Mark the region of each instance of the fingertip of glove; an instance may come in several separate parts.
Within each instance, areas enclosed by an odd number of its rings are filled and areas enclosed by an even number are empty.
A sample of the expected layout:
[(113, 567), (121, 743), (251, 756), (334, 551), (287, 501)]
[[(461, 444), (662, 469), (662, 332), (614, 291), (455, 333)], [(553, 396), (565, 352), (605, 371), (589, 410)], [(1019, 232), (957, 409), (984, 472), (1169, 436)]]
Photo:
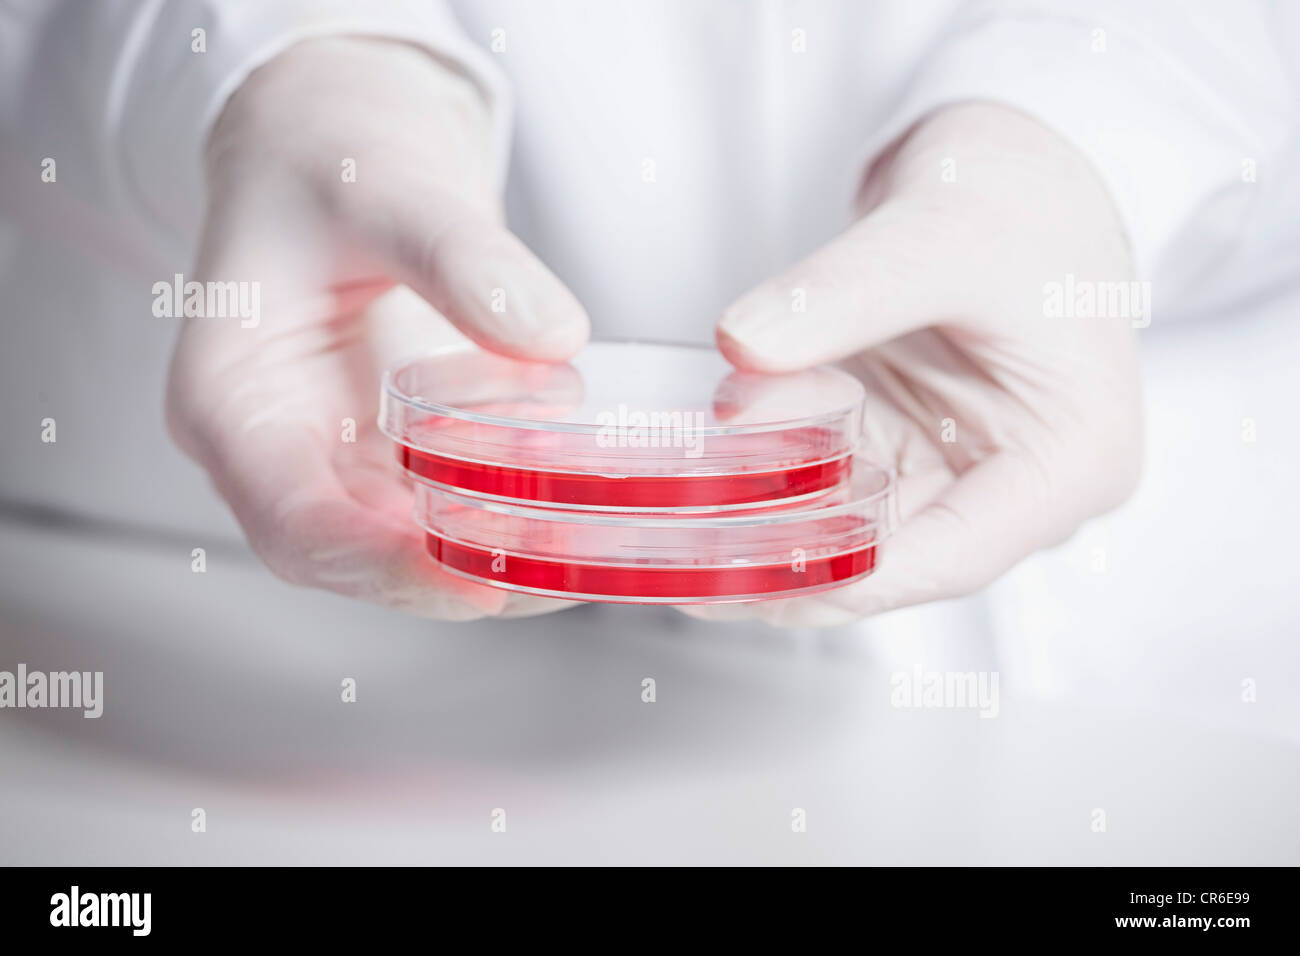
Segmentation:
[(736, 320), (729, 321), (725, 315), (715, 331), (715, 339), (718, 349), (729, 362), (739, 370), (752, 372), (777, 373), (795, 370), (799, 366), (789, 361), (788, 357), (783, 358), (778, 350), (773, 350), (765, 337), (757, 334), (749, 327)]

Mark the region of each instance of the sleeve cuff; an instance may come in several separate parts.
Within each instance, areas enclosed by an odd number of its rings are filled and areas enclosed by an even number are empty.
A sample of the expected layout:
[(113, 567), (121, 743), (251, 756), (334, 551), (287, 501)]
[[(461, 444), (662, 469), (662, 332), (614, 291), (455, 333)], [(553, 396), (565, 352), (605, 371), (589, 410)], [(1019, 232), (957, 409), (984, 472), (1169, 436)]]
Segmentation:
[(1257, 98), (1253, 116), (1243, 117), (1173, 58), (1124, 28), (1065, 19), (1012, 18), (983, 20), (947, 37), (927, 63), (895, 112), (866, 145), (868, 161), (933, 110), (959, 102), (977, 100), (998, 102), (1021, 111), (1075, 146), (1090, 162), (1109, 191), (1128, 236), (1138, 275), (1146, 279), (1191, 213), (1216, 192), (1241, 182), (1244, 159), (1265, 157), (1278, 147), (1265, 133), (1269, 122), (1251, 123), (1270, 113), (1272, 97)]
[[(201, 217), (203, 202), (202, 156), (208, 134), (227, 100), (251, 72), (297, 42), (316, 37), (347, 34), (395, 39), (419, 46), (459, 69), (480, 88), (490, 111), (492, 130), (492, 175), (498, 192), (504, 187), (510, 148), (511, 100), (507, 83), (489, 55), (466, 38), (444, 5), (416, 0), (263, 0), (245, 3), (180, 2), (164, 4), (137, 47), (150, 52), (136, 72), (123, 111), (120, 160), (127, 188), (148, 217), (185, 240), (192, 238)], [(199, 27), (205, 31), (206, 53), (191, 52), (192, 32)]]

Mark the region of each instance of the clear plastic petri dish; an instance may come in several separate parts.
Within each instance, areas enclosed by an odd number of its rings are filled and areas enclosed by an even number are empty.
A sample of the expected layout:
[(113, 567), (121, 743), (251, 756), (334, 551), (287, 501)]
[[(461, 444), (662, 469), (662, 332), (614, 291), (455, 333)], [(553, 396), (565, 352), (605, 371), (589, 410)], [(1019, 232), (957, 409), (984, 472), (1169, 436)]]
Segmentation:
[(621, 603), (676, 604), (751, 601), (796, 596), (847, 584), (869, 575), (877, 565), (879, 549), (894, 525), (893, 472), (854, 458), (846, 481), (810, 500), (727, 512), (677, 514), (649, 513), (610, 514), (487, 500), (426, 485), (417, 486), (416, 517), (425, 532), (428, 553), (452, 573), (499, 588), (558, 598)]
[(844, 479), (860, 431), (864, 391), (859, 380), (838, 368), (824, 367), (779, 377), (736, 372), (715, 349), (698, 346), (621, 342), (592, 343), (570, 362), (558, 365), (519, 361), (477, 350), (448, 351), (398, 364), (386, 373), (381, 398), (380, 427), (395, 443), (399, 461), (412, 477), (435, 488), (490, 500), (544, 503), (578, 510), (683, 512), (741, 508), (820, 495)]

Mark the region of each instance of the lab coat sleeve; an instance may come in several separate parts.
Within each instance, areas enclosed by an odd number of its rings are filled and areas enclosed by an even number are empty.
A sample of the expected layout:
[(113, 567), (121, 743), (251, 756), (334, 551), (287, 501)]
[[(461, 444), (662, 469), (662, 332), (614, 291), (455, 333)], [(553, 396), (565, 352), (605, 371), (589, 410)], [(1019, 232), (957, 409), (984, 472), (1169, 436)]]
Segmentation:
[(489, 55), (463, 35), (446, 5), (434, 0), (133, 0), (15, 0), (0, 9), (0, 125), (10, 165), (21, 152), (23, 164), (39, 164), (45, 156), (57, 160), (58, 179), (109, 216), (135, 215), (158, 228), (167, 239), (193, 240), (203, 205), (201, 158), (207, 134), (228, 97), (252, 71), (297, 41), (325, 35), (367, 35), (405, 41), (421, 46), (461, 70), (480, 86), (492, 112), (495, 180), (503, 185), (508, 148), (509, 99), (505, 81)]
[(1294, 110), (1285, 69), (1271, 35), (1271, 12), (1251, 0), (1231, 3), (1202, 0), (1095, 0), (1086, 4), (1059, 0), (988, 0), (963, 4), (932, 51), (921, 63), (891, 117), (870, 140), (865, 155), (872, 158), (932, 110), (961, 101), (990, 100), (1018, 109), (1069, 141), (1087, 157), (1109, 189), (1128, 235), (1139, 276), (1148, 279), (1175, 245), (1181, 229), (1210, 203), (1226, 235), (1248, 215), (1260, 192), (1249, 186), (1268, 174), (1283, 145)]

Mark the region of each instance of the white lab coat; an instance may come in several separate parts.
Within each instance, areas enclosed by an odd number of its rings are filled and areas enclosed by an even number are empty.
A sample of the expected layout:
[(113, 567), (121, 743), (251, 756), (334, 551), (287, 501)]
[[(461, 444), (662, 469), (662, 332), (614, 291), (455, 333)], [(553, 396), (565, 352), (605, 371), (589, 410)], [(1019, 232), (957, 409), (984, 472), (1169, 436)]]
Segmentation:
[[(950, 648), (998, 646), (1005, 671), (1044, 694), (1083, 693), (1254, 726), (1263, 719), (1242, 708), (1233, 688), (1256, 669), (1300, 681), (1294, 638), (1300, 607), (1278, 569), (1287, 552), (1259, 545), (1264, 528), (1295, 536), (1300, 519), (1281, 499), (1296, 462), (1277, 403), (1296, 396), (1288, 366), (1299, 356), (1286, 312), (1297, 276), (1300, 166), (1296, 135), (1297, 10), (1252, 3), (846, 0), (799, 3), (663, 0), (578, 3), (290, 0), (252, 2), (15, 0), (0, 9), (0, 268), (4, 308), (0, 488), (9, 518), (43, 508), (192, 542), (239, 536), (201, 474), (172, 449), (162, 429), (161, 392), (174, 326), (150, 315), (151, 284), (188, 269), (203, 199), (198, 163), (205, 134), (229, 93), (258, 65), (303, 36), (351, 32), (404, 38), (455, 62), (481, 85), (492, 106), (511, 225), (587, 305), (597, 335), (709, 341), (718, 311), (743, 290), (831, 238), (850, 221), (852, 197), (870, 157), (929, 110), (953, 100), (986, 97), (1020, 108), (1077, 144), (1110, 187), (1155, 298), (1155, 320), (1143, 339), (1153, 359), (1151, 465), (1160, 484), (1054, 553), (1033, 559), (992, 592), (991, 612), (981, 599), (892, 616), (876, 629), (881, 653), (938, 664), (951, 651), (917, 649), (944, 635)], [(1194, 560), (1183, 537), (1162, 548), (1167, 515), (1220, 541), (1229, 523), (1240, 543), (1230, 562)], [(1254, 588), (1207, 624), (1196, 599), (1226, 575), (1229, 589)], [(1215, 675), (1165, 687), (1168, 661), (1184, 666), (1188, 647), (1207, 658)], [(1300, 736), (1296, 705), (1273, 704), (1264, 724)], [(1221, 659), (1232, 615), (1259, 628), (1233, 635), (1246, 657)], [(1240, 421), (1269, 425), (1243, 465)], [(1178, 439), (1182, 465), (1172, 486), (1162, 470)], [(1179, 319), (1209, 315), (1216, 326), (1181, 332)], [(40, 443), (40, 422), (57, 421), (57, 443)], [(41, 181), (44, 159), (55, 160), (56, 182)]]

